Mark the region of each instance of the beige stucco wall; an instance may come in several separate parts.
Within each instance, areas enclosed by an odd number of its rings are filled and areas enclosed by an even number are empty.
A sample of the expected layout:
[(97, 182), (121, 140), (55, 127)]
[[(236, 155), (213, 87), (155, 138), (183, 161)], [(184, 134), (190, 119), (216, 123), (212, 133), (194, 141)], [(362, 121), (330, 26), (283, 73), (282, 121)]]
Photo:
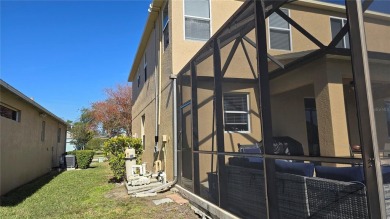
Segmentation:
[[(304, 146), (305, 154), (308, 154), (306, 129), (303, 99), (307, 97), (315, 97), (316, 99), (318, 124), (319, 128), (321, 155), (326, 156), (349, 156), (349, 145), (360, 144), (358, 126), (355, 94), (350, 84), (352, 80), (352, 72), (350, 60), (343, 57), (338, 58), (329, 55), (327, 59), (321, 59), (293, 71), (271, 81), (271, 97), (273, 128), (274, 136), (285, 135), (290, 136), (301, 142)], [(379, 149), (384, 149), (384, 145), (390, 141), (387, 135), (386, 115), (384, 110), (375, 110)], [(390, 85), (390, 78), (386, 69), (389, 65), (383, 63), (371, 62), (370, 67), (373, 82)], [(374, 94), (374, 104), (376, 109), (384, 109), (384, 101), (389, 100), (388, 96), (382, 97), (376, 97)]]
[[(327, 145), (324, 151), (324, 155), (335, 156), (349, 156), (348, 145), (357, 141), (356, 121), (351, 115), (355, 113), (353, 96), (345, 94), (347, 88), (348, 80), (352, 79), (349, 59), (342, 58), (338, 61), (320, 60), (309, 65), (303, 66), (289, 74), (271, 82), (272, 103), (275, 107), (274, 116), (274, 135), (289, 135), (304, 144), (304, 152), (308, 154), (303, 98), (308, 97), (315, 97), (321, 114), (319, 120), (322, 145)], [(170, 140), (165, 144), (168, 178), (172, 179), (172, 144), (173, 103), (172, 85), (168, 75), (178, 73), (204, 44), (204, 41), (185, 40), (184, 33), (183, 1), (174, 0), (169, 2), (170, 34), (170, 45), (161, 55), (160, 75), (157, 80), (161, 88), (161, 96), (160, 107), (156, 108), (154, 96), (155, 89), (153, 81), (155, 76), (153, 71), (147, 84), (143, 85), (143, 62), (141, 62), (138, 74), (141, 74), (141, 85), (133, 94), (133, 133), (140, 133), (141, 116), (145, 114), (146, 122), (147, 146), (143, 157), (151, 170), (153, 160), (160, 159), (164, 161), (163, 153), (155, 157), (153, 152), (155, 128), (155, 122), (158, 121), (159, 135), (159, 148), (162, 148), (162, 135), (167, 135)], [(330, 17), (345, 17), (344, 13), (326, 10), (310, 8), (295, 4), (291, 4), (286, 7), (290, 9), (290, 16), (310, 33), (327, 46), (331, 41)], [(236, 84), (224, 84), (224, 92), (245, 92), (250, 94), (251, 109), (255, 110), (251, 114), (251, 133), (225, 133), (225, 141), (226, 151), (236, 151), (237, 143), (248, 144), (261, 140), (260, 120), (258, 119), (256, 91), (251, 88)], [(200, 149), (210, 150), (211, 144), (212, 114), (210, 100), (212, 84), (198, 82), (198, 104), (203, 103), (199, 110), (199, 131)], [(371, 19), (367, 19), (366, 30), (370, 50), (383, 52), (390, 51), (390, 43), (385, 46), (378, 44), (375, 40), (387, 40), (390, 29), (386, 22)], [(243, 1), (221, 1), (213, 0), (211, 4), (211, 33), (215, 33), (218, 29), (234, 12), (241, 5)], [(225, 75), (226, 78), (254, 78), (240, 44)], [(278, 55), (319, 49), (292, 26), (292, 51), (268, 50), (271, 55)], [(212, 56), (197, 66), (198, 76), (213, 76)], [(245, 42), (254, 69), (256, 70), (256, 52), (254, 48)], [(221, 49), (221, 58), (223, 67), (233, 42)], [(146, 53), (157, 55), (156, 51), (152, 52), (148, 51), (153, 50), (150, 44), (154, 44), (155, 40), (152, 32)], [(185, 88), (184, 102), (190, 99), (189, 88)], [(157, 33), (162, 32), (158, 29), (161, 22), (159, 19), (156, 23)], [(351, 140), (348, 139), (348, 125), (353, 126), (350, 130)], [(247, 35), (254, 41), (254, 30)], [(160, 117), (155, 117), (155, 111), (159, 109)], [(132, 86), (136, 87), (137, 76)], [(383, 74), (375, 77), (387, 77)], [(335, 148), (330, 145), (342, 145)], [(148, 67), (150, 72), (150, 65), (148, 60)], [(201, 175), (206, 175), (204, 170)], [(201, 161), (207, 163), (209, 160)], [(292, 60), (282, 60), (287, 62)], [(267, 28), (267, 37), (269, 32)]]
[[(158, 57), (160, 45), (161, 15), (159, 15), (155, 23), (155, 28), (150, 36), (146, 50), (148, 65), (148, 79), (146, 83), (144, 82), (143, 71), (143, 61), (141, 61), (137, 74), (133, 83), (133, 110), (132, 108), (133, 117), (132, 130), (134, 135), (141, 137), (141, 117), (145, 114), (145, 124), (146, 146), (143, 156), (143, 161), (148, 163), (148, 170), (154, 170), (153, 165), (154, 161), (161, 160), (164, 168), (165, 165), (168, 179), (173, 179), (173, 112), (173, 91), (172, 82), (169, 77), (172, 73), (177, 74), (181, 69), (200, 48), (204, 45), (205, 41), (200, 41), (184, 40), (183, 9), (183, 2), (174, 0), (169, 2), (169, 14), (170, 22), (169, 26), (170, 38), (170, 43), (168, 47), (161, 52), (161, 61), (153, 61)], [(242, 1), (212, 1), (211, 6), (212, 14), (211, 29), (213, 33), (227, 20), (242, 3)], [(156, 119), (158, 123), (159, 134), (158, 153), (154, 153), (154, 138), (156, 131)], [(157, 98), (161, 105), (156, 109), (155, 94), (156, 91), (155, 78), (161, 91), (161, 99)], [(168, 142), (162, 143), (162, 135), (167, 135)], [(137, 83), (138, 74), (141, 74), (141, 82), (138, 88)], [(159, 111), (160, 116), (156, 118), (156, 110)], [(160, 63), (160, 66), (156, 65), (159, 70), (155, 71), (156, 63)], [(157, 43), (157, 52), (154, 44)], [(164, 149), (166, 154), (166, 158), (164, 158)], [(163, 164), (166, 160), (166, 165)]]
[[(2, 195), (17, 187), (22, 185), (50, 171), (54, 167), (58, 166), (60, 157), (65, 152), (66, 126), (59, 121), (53, 118), (49, 114), (45, 117), (41, 117), (42, 110), (37, 109), (14, 94), (2, 88), (0, 93), (1, 99), (1, 103), (21, 111), (21, 115), (20, 122), (15, 121), (4, 117), (0, 117), (0, 135), (1, 165), (0, 169), (1, 189), (0, 194)], [(46, 122), (45, 140), (41, 141), (42, 120)], [(61, 128), (61, 135), (60, 142), (57, 141), (58, 128)]]
[[(173, 0), (171, 8), (172, 34), (172, 44), (173, 48), (172, 59), (173, 60), (172, 67), (173, 73), (177, 74), (204, 44), (206, 41), (185, 40), (184, 23), (184, 1)], [(211, 0), (211, 6), (210, 4), (211, 14), (211, 35), (213, 35), (231, 16), (242, 4), (242, 1), (234, 0)]]
[[(155, 29), (152, 32), (148, 41), (146, 49), (140, 65), (138, 68), (137, 74), (132, 85), (133, 90), (133, 94), (132, 98), (133, 102), (132, 113), (132, 135), (142, 139), (141, 126), (142, 116), (145, 116), (144, 132), (145, 136), (145, 151), (144, 149), (142, 160), (147, 163), (147, 168), (149, 171), (153, 170), (154, 154), (154, 144), (156, 113), (156, 86), (159, 82), (155, 72), (158, 71), (158, 63), (159, 61), (156, 55), (159, 51), (160, 43), (158, 40), (160, 36), (160, 26), (156, 25), (161, 21), (157, 20)], [(144, 61), (145, 55), (146, 53), (147, 67), (147, 79), (145, 82), (144, 71)], [(140, 75), (140, 84), (138, 87), (138, 75)]]

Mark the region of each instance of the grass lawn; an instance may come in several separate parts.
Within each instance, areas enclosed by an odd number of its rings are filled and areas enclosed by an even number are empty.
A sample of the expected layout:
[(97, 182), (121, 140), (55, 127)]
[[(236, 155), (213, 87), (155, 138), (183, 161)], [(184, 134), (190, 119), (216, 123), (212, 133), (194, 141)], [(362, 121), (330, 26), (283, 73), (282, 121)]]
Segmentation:
[[(79, 170), (67, 171), (60, 173), (53, 172), (38, 179), (12, 192), (1, 198), (0, 217), (2, 218), (92, 218), (96, 217), (103, 218), (197, 218), (188, 205), (179, 205), (175, 203), (169, 203), (156, 206), (151, 202), (150, 198), (132, 198), (128, 196), (124, 187), (114, 183), (108, 183), (112, 175), (107, 163), (93, 163), (92, 168), (85, 170)], [(165, 197), (160, 195), (160, 197), (154, 197), (151, 199), (156, 199)]]

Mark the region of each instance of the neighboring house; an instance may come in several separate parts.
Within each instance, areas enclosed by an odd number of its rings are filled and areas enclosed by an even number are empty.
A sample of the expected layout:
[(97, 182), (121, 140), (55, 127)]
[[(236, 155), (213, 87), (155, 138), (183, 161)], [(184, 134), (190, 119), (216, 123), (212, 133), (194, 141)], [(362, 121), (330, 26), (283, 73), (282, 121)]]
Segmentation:
[(72, 142), (73, 139), (70, 132), (68, 130), (66, 133), (66, 152), (72, 151), (76, 149), (76, 147)]
[(58, 167), (62, 155), (65, 151), (65, 143), (67, 126), (65, 121), (56, 116), (43, 107), (14, 88), (2, 80), (0, 80), (0, 109), (1, 115), (0, 119), (1, 141), (1, 155), (0, 196), (50, 171), (55, 167)]
[[(285, 147), (282, 154), (267, 156), (267, 166), (274, 159), (313, 162), (318, 166), (347, 167), (362, 163), (362, 151), (351, 146), (357, 145), (365, 147), (366, 166), (390, 163), (385, 159), (374, 159), (372, 151), (377, 150), (385, 155), (390, 148), (390, 42), (390, 15), (367, 10), (364, 15), (364, 32), (356, 28), (356, 19), (348, 34), (346, 10), (344, 6), (317, 1), (301, 0), (284, 4), (278, 13), (274, 12), (266, 20), (265, 34), (260, 37), (256, 34), (253, 2), (208, 0), (196, 1), (185, 0), (181, 1), (153, 1), (146, 27), (129, 76), (129, 81), (133, 81), (133, 119), (132, 128), (134, 135), (143, 139), (145, 149), (143, 160), (152, 168), (152, 163), (166, 154), (166, 170), (168, 179), (172, 181), (173, 163), (173, 112), (177, 109), (179, 187), (189, 192), (191, 200), (214, 216), (225, 217), (220, 208), (240, 217), (260, 217), (258, 213), (265, 217), (265, 200), (260, 200), (260, 195), (252, 196), (264, 188), (266, 179), (271, 205), (278, 197), (283, 218), (294, 217), (294, 210), (309, 209), (305, 216), (296, 214), (295, 218), (314, 217), (312, 206), (294, 206), (295, 201), (311, 195), (303, 178), (296, 185), (303, 184), (304, 191), (270, 180), (276, 176), (273, 172), (265, 178), (262, 173), (239, 169), (228, 169), (232, 166), (245, 164), (237, 159), (243, 156), (239, 145), (251, 145), (262, 144), (264, 133), (280, 139), (287, 136), (302, 145), (301, 150), (295, 150), (282, 140), (276, 146)], [(365, 52), (351, 51), (350, 32), (354, 31), (355, 39), (365, 32), (371, 81), (361, 84), (363, 64), (355, 61)], [(376, 170), (372, 168), (366, 171), (367, 194), (374, 198), (378, 193)], [(335, 214), (334, 218), (346, 218), (355, 211), (364, 219), (368, 203), (371, 210), (380, 205), (372, 198), (369, 203), (362, 195), (365, 206), (352, 206), (350, 212), (342, 216)], [(266, 68), (257, 64), (262, 63), (268, 67), (269, 81), (264, 82), (270, 89), (259, 86), (258, 71)], [(336, 199), (331, 204), (317, 197), (308, 201), (325, 204), (321, 208), (337, 209), (345, 200)], [(262, 54), (256, 43), (261, 38), (266, 45), (268, 54)], [(284, 200), (273, 186), (281, 186), (283, 192), (292, 189), (293, 193), (284, 193)], [(177, 94), (173, 92), (172, 74), (177, 76)], [(368, 108), (376, 120), (368, 123)], [(175, 110), (172, 102), (175, 94), (178, 100), (178, 105)], [(267, 8), (270, 12), (280, 1), (267, 1), (276, 3)], [(277, 207), (268, 206), (268, 211), (279, 211)], [(370, 212), (372, 218), (380, 212)], [(214, 74), (222, 74), (222, 78), (216, 78)], [(290, 207), (282, 205), (290, 200)], [(258, 152), (255, 158), (263, 159)], [(363, 41), (354, 41), (355, 46)], [(256, 161), (251, 156), (248, 161)], [(372, 125), (373, 131), (366, 128)], [(164, 153), (158, 151), (165, 147)], [(287, 155), (296, 155), (289, 159)], [(264, 112), (264, 107), (271, 109)], [(268, 92), (261, 93), (262, 88)]]

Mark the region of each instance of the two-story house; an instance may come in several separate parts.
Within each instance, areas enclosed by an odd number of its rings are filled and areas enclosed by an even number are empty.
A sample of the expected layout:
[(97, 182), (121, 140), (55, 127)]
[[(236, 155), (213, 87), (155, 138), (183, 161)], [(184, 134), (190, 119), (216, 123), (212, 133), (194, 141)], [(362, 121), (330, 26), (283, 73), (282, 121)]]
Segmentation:
[(208, 0), (192, 1), (162, 1), (158, 0), (152, 2), (149, 9), (149, 16), (129, 76), (129, 81), (133, 82), (133, 121), (132, 125), (133, 135), (142, 139), (144, 146), (143, 160), (152, 170), (153, 164), (156, 160), (161, 160), (170, 180), (173, 176), (172, 171), (173, 153), (172, 149), (173, 143), (173, 85), (170, 75), (177, 74), (190, 59), (204, 44), (217, 29), (236, 11), (243, 1), (236, 0), (230, 1), (212, 1)]
[(347, 6), (307, 0), (291, 1), (238, 1), (185, 1), (153, 2), (147, 26), (129, 78), (133, 83), (133, 133), (144, 140), (145, 150), (144, 161), (151, 163), (157, 160), (162, 160), (169, 179), (172, 180), (174, 142), (178, 142), (178, 188), (189, 197), (191, 201), (214, 217), (297, 218), (375, 218), (379, 215), (384, 215), (384, 199), (383, 184), (389, 183), (386, 176), (387, 155), (390, 148), (390, 76), (388, 71), (390, 56), (390, 15), (371, 11), (372, 1), (366, 1), (360, 6), (361, 1), (347, 1)]

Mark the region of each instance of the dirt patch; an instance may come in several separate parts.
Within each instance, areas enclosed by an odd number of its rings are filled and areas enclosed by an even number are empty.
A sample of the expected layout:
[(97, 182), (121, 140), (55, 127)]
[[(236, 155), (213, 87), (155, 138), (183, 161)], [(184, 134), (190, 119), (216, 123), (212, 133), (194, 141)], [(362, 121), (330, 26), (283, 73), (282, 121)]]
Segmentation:
[(162, 193), (157, 193), (156, 196), (137, 198), (129, 196), (127, 193), (126, 187), (123, 185), (117, 184), (115, 188), (114, 188), (109, 192), (105, 194), (106, 198), (122, 202), (128, 203), (132, 206), (137, 205), (144, 206), (149, 211), (144, 211), (138, 214), (139, 217), (144, 218), (178, 218), (199, 219), (198, 215), (195, 214), (188, 203), (184, 204), (179, 204), (174, 202), (161, 204), (156, 206), (152, 201), (155, 200), (165, 198), (170, 195), (175, 194), (171, 191), (167, 191)]
[(105, 194), (105, 197), (110, 199), (119, 200), (127, 199), (129, 198), (129, 194), (128, 196), (126, 188), (124, 184), (117, 184), (114, 189)]

